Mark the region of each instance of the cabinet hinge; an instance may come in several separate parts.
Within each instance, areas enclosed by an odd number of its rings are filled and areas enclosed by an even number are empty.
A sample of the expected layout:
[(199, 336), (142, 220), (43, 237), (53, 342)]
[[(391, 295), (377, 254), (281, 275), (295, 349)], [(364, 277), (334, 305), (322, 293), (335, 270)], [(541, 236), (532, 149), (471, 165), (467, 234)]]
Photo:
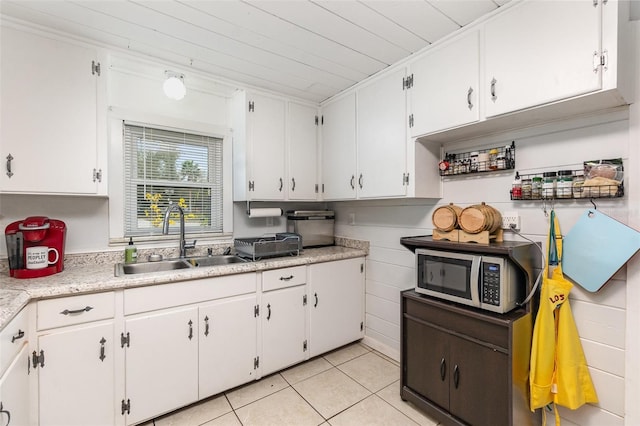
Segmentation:
[(303, 295), (303, 306), (306, 306), (307, 304), (307, 295), (305, 295), (307, 294)]
[(254, 101), (249, 101), (248, 108), (249, 112), (254, 112), (255, 110), (255, 106)]
[(121, 348), (124, 348), (125, 345), (125, 343), (128, 348), (130, 345), (130, 334), (128, 331), (126, 334), (126, 337), (124, 333), (121, 333)]
[(360, 268), (360, 272), (363, 273), (364, 273), (364, 265), (365, 264), (361, 263)]
[(598, 53), (600, 52), (594, 51), (593, 58), (593, 70), (596, 74), (601, 66), (604, 72), (608, 69), (608, 52), (607, 50), (603, 50), (602, 54)]
[(413, 114), (410, 114), (409, 117), (409, 121), (408, 119), (409, 125), (409, 127), (412, 128), (414, 124), (414, 118)]
[(101, 182), (102, 180), (102, 170), (100, 169), (95, 169), (94, 167), (93, 172), (93, 182)]
[(409, 173), (403, 173), (403, 185), (409, 186)]
[(255, 191), (255, 182), (253, 181), (249, 181), (248, 184), (248, 190), (251, 191)]
[(325, 186), (326, 185), (322, 184), (322, 191), (323, 195), (325, 191)]
[(317, 114), (315, 117), (315, 125), (319, 125), (319, 118)]
[(45, 359), (44, 352), (42, 349), (39, 354), (35, 351), (33, 351), (32, 356), (32, 364), (34, 369), (38, 367), (39, 363), (40, 367), (44, 367), (44, 363)]
[(306, 352), (307, 350), (308, 344), (307, 340), (304, 340), (303, 343), (303, 352)]
[(259, 305), (255, 305), (254, 308), (254, 317), (258, 317), (259, 315)]
[(99, 77), (101, 72), (101, 67), (99, 62), (93, 61), (92, 62), (92, 67), (91, 65), (92, 71), (92, 75), (96, 75), (96, 73)]
[(315, 184), (315, 193), (317, 194), (319, 191), (319, 185), (317, 184)]
[(121, 415), (125, 415), (125, 411), (129, 416), (131, 407), (130, 400), (131, 399), (127, 399), (126, 401), (126, 403), (124, 399), (121, 402)]
[(413, 85), (413, 74), (410, 75), (405, 77), (403, 77), (403, 90), (407, 90), (411, 88)]
[(255, 357), (254, 360), (254, 369), (258, 369), (259, 367), (259, 357)]
[(362, 321), (360, 324), (360, 331), (363, 331), (364, 327), (364, 323)]
[(324, 116), (322, 115), (320, 120), (320, 124), (323, 125), (324, 123)]

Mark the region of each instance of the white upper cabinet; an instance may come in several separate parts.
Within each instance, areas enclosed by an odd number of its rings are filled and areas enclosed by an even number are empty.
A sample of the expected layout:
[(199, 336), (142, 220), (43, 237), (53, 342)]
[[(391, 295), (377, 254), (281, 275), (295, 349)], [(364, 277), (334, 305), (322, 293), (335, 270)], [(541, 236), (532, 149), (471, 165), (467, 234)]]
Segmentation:
[(285, 126), (286, 104), (283, 99), (241, 91), (236, 94), (234, 101), (234, 148), (233, 152), (234, 160), (234, 200), (285, 200), (285, 176), (284, 172), (285, 160)]
[(324, 200), (335, 200), (356, 199), (356, 193), (356, 102), (355, 93), (351, 92), (345, 96), (323, 106), (322, 111), (322, 125), (321, 129), (322, 149), (322, 192)]
[(401, 68), (357, 90), (357, 190), (358, 198), (405, 197), (407, 185), (407, 122), (406, 93), (403, 86), (406, 74), (405, 68)]
[(318, 198), (317, 136), (318, 130), (318, 111), (317, 107), (290, 101), (288, 105), (287, 130), (287, 192), (289, 200), (314, 201)]
[(476, 122), (480, 117), (479, 95), (480, 39), (479, 31), (475, 30), (451, 42), (430, 50), (410, 64), (410, 75), (411, 87), (408, 92), (410, 101), (410, 136), (414, 137)]
[(30, 193), (90, 195), (106, 195), (106, 179), (102, 175), (107, 171), (99, 159), (99, 140), (106, 141), (106, 137), (100, 135), (107, 131), (98, 122), (98, 98), (105, 85), (102, 81), (105, 77), (97, 67), (100, 62), (97, 48), (65, 41), (61, 39), (2, 26), (1, 31), (1, 43), (2, 57), (0, 74), (2, 91), (0, 100), (2, 105), (0, 120), (2, 124), (0, 132), (2, 171), (0, 175), (0, 193)]
[(234, 200), (273, 200), (277, 201), (294, 200), (314, 201), (316, 197), (317, 171), (316, 133), (317, 129), (316, 121), (317, 111), (315, 107), (289, 102), (282, 98), (242, 91), (238, 91), (233, 100), (233, 146)]
[(597, 5), (590, 1), (565, 1), (552, 3), (535, 1), (529, 1), (508, 10), (486, 23), (484, 27), (485, 45), (484, 49), (485, 69), (486, 116), (490, 117), (592, 92), (601, 89), (602, 73), (599, 65), (601, 52), (601, 2)]

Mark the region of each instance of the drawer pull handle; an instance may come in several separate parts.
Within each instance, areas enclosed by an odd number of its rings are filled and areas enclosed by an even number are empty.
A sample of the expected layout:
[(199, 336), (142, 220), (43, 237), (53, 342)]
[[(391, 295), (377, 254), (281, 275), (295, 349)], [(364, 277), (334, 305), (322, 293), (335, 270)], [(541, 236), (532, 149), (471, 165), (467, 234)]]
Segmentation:
[(454, 381), (454, 385), (456, 389), (458, 388), (459, 384), (459, 382), (460, 374), (458, 365), (455, 365), (454, 370), (453, 377)]
[(90, 306), (86, 306), (85, 308), (74, 310), (70, 310), (66, 309), (63, 311), (59, 313), (65, 315), (70, 315), (79, 314), (84, 312), (88, 312), (94, 308)]
[(11, 342), (13, 343), (17, 340), (22, 339), (25, 335), (24, 331), (23, 331), (19, 329), (17, 334), (13, 336)]
[(292, 275), (291, 275), (287, 277), (280, 277), (279, 279), (283, 281), (289, 281), (295, 277)]
[(101, 345), (100, 350), (100, 354), (99, 359), (103, 362), (106, 357), (105, 354), (105, 345), (106, 341), (104, 337), (103, 336), (99, 342)]
[(441, 360), (440, 367), (440, 373), (441, 381), (443, 381), (445, 380), (446, 370), (446, 361), (443, 357)]
[(268, 311), (267, 320), (270, 320), (271, 314), (271, 307), (269, 303), (267, 306)]

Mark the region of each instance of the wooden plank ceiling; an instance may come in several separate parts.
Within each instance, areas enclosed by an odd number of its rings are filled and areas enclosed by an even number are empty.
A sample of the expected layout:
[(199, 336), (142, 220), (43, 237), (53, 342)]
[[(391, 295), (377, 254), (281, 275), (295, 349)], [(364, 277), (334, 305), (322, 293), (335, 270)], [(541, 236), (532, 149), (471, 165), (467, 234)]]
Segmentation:
[(174, 70), (185, 73), (187, 80), (189, 70), (195, 70), (247, 86), (261, 88), (316, 102), (320, 102), (431, 44), (437, 40), (501, 6), (509, 0), (265, 0), (133, 0), (88, 0), (72, 1), (50, 0), (1, 0), (0, 11), (4, 16), (30, 22), (152, 57), (172, 65)]

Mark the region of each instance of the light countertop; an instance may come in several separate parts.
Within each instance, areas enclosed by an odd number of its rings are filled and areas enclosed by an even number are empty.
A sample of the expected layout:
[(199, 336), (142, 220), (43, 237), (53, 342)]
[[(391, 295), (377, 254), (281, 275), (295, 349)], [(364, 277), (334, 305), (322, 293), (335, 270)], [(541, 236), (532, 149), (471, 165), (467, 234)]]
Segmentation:
[(8, 273), (0, 276), (0, 330), (25, 306), (33, 300), (107, 291), (198, 279), (219, 276), (259, 271), (366, 256), (369, 245), (365, 243), (360, 246), (356, 244), (350, 247), (338, 246), (305, 249), (297, 256), (289, 256), (273, 258), (253, 262), (239, 263), (220, 266), (194, 268), (160, 272), (146, 273), (116, 277), (114, 273), (114, 263), (81, 262), (65, 266), (65, 270), (60, 273), (45, 277), (30, 279), (18, 279), (9, 277)]

